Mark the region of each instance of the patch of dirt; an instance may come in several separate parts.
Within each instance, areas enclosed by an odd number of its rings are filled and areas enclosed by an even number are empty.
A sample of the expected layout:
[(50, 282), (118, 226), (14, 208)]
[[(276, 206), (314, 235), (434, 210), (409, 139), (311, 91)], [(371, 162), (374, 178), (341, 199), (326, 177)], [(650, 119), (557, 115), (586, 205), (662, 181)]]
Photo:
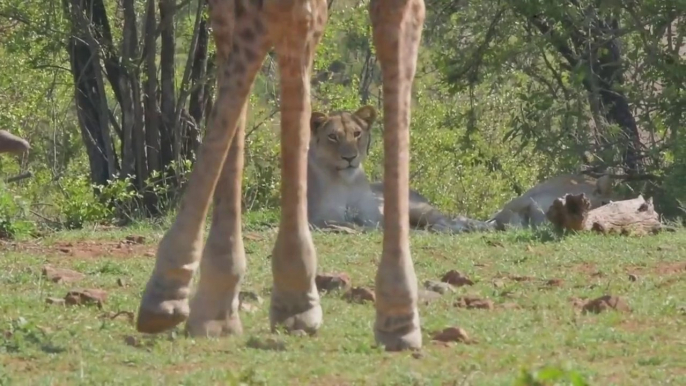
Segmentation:
[(476, 297), (466, 296), (464, 297), (460, 297), (454, 304), (455, 307), (471, 309), (484, 309), (491, 310), (494, 308), (494, 304), (492, 300), (480, 298)]
[(113, 241), (93, 241), (85, 240), (66, 242), (57, 242), (51, 245), (46, 245), (38, 242), (14, 243), (12, 246), (14, 251), (29, 253), (35, 255), (57, 256), (62, 258), (66, 257), (78, 259), (96, 259), (104, 257), (127, 258), (139, 257), (143, 256), (150, 257), (155, 257), (156, 246), (152, 246), (138, 243), (139, 239), (135, 239), (131, 241), (125, 239), (117, 242)]
[(585, 313), (599, 313), (610, 310), (613, 310), (621, 312), (630, 312), (631, 310), (629, 306), (625, 300), (617, 296), (609, 295), (605, 295), (598, 298), (592, 300), (583, 305), (582, 310)]

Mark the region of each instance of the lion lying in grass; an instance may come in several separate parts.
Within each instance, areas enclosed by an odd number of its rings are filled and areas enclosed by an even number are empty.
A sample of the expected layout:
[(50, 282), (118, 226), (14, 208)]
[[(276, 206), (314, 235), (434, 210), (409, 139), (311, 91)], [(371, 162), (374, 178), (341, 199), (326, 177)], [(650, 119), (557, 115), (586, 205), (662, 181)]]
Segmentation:
[[(382, 226), (383, 212), (383, 184), (379, 182), (370, 184), (364, 171), (362, 165), (367, 156), (371, 142), (371, 128), (376, 118), (376, 110), (370, 106), (364, 106), (353, 113), (347, 112), (339, 112), (328, 115), (320, 112), (313, 112), (311, 119), (311, 138), (308, 156), (308, 218), (311, 225), (318, 228), (361, 226), (367, 228), (374, 228)], [(492, 225), (462, 217), (449, 218), (429, 203), (427, 199), (415, 191), (409, 190), (409, 209), (410, 225), (415, 228), (424, 228), (435, 232), (457, 233), (469, 231), (493, 229)]]

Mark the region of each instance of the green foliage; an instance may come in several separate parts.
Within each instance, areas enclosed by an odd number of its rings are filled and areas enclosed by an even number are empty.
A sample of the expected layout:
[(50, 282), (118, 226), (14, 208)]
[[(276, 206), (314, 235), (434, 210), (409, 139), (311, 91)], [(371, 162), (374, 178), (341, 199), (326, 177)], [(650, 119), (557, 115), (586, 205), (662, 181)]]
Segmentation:
[(11, 239), (21, 235), (28, 235), (33, 229), (33, 224), (25, 220), (28, 210), (26, 201), (20, 196), (14, 195), (7, 187), (4, 183), (0, 182), (0, 239), (5, 238)]
[(555, 385), (584, 386), (588, 386), (589, 384), (580, 373), (572, 370), (566, 370), (559, 367), (547, 366), (534, 371), (522, 370), (520, 377), (517, 380), (514, 385), (517, 386), (551, 386)]

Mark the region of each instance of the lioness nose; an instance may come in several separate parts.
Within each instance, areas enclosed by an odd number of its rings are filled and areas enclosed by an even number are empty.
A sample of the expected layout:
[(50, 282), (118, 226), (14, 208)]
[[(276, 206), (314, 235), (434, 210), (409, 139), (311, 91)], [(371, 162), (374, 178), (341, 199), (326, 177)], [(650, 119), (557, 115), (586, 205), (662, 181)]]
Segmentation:
[(355, 156), (351, 156), (345, 157), (347, 156), (342, 156), (341, 158), (347, 161), (349, 162), (347, 163), (351, 163), (355, 158)]

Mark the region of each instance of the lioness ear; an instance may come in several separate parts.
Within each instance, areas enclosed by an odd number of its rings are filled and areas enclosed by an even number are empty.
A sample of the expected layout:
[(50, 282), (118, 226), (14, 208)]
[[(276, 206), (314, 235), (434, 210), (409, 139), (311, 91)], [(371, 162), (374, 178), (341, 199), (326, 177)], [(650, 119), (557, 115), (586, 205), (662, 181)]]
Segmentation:
[(313, 112), (311, 116), (310, 124), (312, 132), (316, 132), (318, 128), (319, 128), (327, 121), (328, 117), (326, 114), (319, 112)]
[(596, 190), (602, 195), (606, 195), (604, 196), (610, 195), (612, 187), (612, 180), (610, 176), (608, 175), (604, 175), (598, 179), (596, 183)]
[(376, 118), (377, 113), (374, 107), (369, 105), (366, 105), (357, 110), (357, 111), (353, 114), (367, 123), (367, 128), (370, 129)]

